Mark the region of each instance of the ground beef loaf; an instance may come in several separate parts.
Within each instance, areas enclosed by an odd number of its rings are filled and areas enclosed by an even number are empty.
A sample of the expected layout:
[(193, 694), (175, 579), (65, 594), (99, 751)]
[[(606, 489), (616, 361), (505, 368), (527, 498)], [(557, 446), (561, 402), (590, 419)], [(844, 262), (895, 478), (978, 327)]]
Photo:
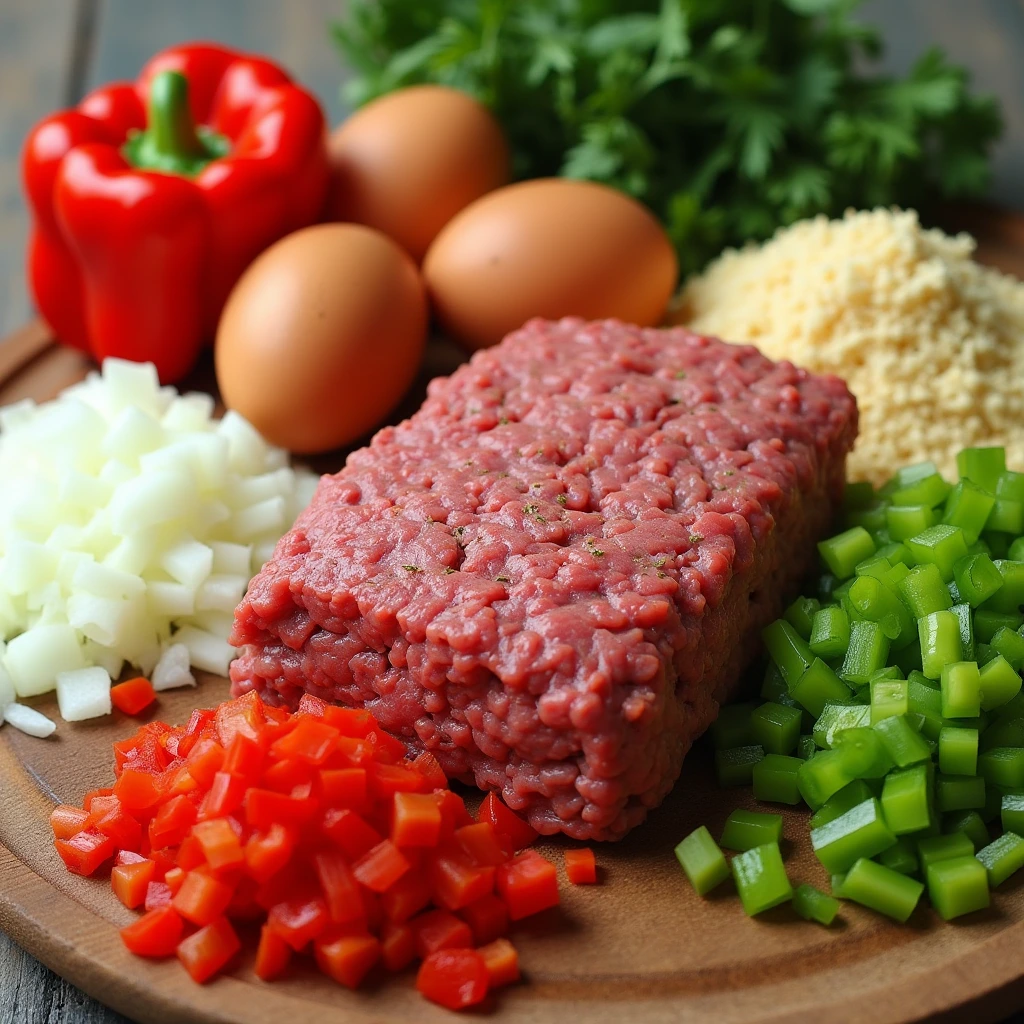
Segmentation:
[(294, 709), (304, 691), (342, 704), (364, 706), (414, 750), (432, 750), (449, 776), (497, 790), (542, 833), (564, 832), (579, 839), (616, 839), (643, 820), (671, 789), (691, 742), (705, 730), (759, 648), (757, 630), (777, 613), (813, 560), (813, 541), (829, 525), (856, 430), (856, 403), (843, 383), (686, 330), (639, 329), (619, 322), (533, 321), (447, 378), (434, 380), (422, 410), (398, 426), (385, 428), (336, 475), (323, 478), (315, 499), (251, 585), (236, 614), (233, 642), (245, 649), (230, 670), (236, 694), (255, 688), (271, 703)]

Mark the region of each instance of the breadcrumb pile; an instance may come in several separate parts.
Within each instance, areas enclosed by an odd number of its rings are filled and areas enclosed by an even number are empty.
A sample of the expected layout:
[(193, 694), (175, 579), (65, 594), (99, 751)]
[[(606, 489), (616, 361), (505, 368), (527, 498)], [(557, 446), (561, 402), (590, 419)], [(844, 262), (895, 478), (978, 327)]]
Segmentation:
[(849, 212), (839, 221), (822, 217), (797, 223), (763, 245), (727, 251), (700, 276), (690, 280), (680, 295), (673, 319), (699, 332), (756, 345), (772, 358), (789, 360), (812, 371), (833, 373), (845, 379), (858, 399), (861, 433), (848, 464), (849, 477), (883, 483), (897, 467), (931, 458), (946, 476), (956, 479), (955, 453), (964, 446), (1005, 445), (1009, 466), (1024, 469), (1024, 282), (982, 266), (973, 259), (975, 241), (965, 233), (955, 237), (922, 228), (915, 211), (881, 210)]

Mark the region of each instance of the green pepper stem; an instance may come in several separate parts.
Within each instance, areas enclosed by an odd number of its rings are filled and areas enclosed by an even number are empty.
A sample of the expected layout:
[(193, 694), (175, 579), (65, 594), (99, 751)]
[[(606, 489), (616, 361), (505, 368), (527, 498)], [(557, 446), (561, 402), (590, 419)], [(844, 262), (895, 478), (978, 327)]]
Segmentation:
[(206, 151), (198, 135), (188, 102), (188, 79), (179, 71), (167, 70), (159, 73), (152, 79), (147, 110), (147, 130), (154, 150), (164, 156), (189, 160), (206, 156)]

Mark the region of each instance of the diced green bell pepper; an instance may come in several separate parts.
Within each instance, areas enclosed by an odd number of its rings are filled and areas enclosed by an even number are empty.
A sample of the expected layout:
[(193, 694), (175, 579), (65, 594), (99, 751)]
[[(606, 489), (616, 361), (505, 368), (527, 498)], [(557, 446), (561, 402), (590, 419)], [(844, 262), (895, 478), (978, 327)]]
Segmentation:
[(791, 692), (813, 661), (814, 657), (805, 641), (788, 621), (782, 619), (774, 621), (762, 630), (762, 637), (769, 654), (778, 667)]
[(931, 613), (918, 619), (918, 629), (922, 655), (922, 671), (928, 678), (939, 679), (945, 665), (963, 660), (963, 651), (959, 617), (951, 611), (945, 610)]
[(1004, 627), (1017, 630), (1024, 624), (1024, 617), (1018, 611), (1002, 612), (983, 607), (976, 610), (974, 616), (976, 642), (990, 644), (998, 630)]
[(927, 562), (911, 569), (898, 584), (900, 594), (905, 604), (913, 616), (918, 619), (933, 612), (948, 609), (952, 603), (948, 586), (943, 580), (937, 565)]
[(806, 640), (810, 638), (813, 616), (820, 607), (819, 601), (814, 598), (801, 596), (795, 599), (785, 611), (783, 616), (796, 630), (800, 636)]
[(958, 559), (968, 554), (964, 532), (960, 527), (946, 524), (938, 524), (904, 541), (916, 561), (920, 563), (929, 562), (936, 565), (944, 582), (953, 580), (953, 566)]
[(916, 844), (909, 838), (904, 836), (899, 838), (895, 844), (877, 856), (878, 863), (900, 874), (907, 875), (915, 875), (920, 867), (916, 851)]
[(931, 822), (931, 802), (929, 766), (922, 764), (906, 769), (892, 771), (885, 777), (881, 799), (886, 824), (895, 835), (904, 835), (928, 828)]
[(1016, 537), (1024, 530), (1024, 504), (1013, 499), (997, 497), (985, 525), (985, 530), (1003, 533)]
[(1000, 806), (1000, 815), (1002, 827), (1006, 831), (1013, 832), (1019, 835), (1024, 835), (1024, 792), (1011, 792), (1002, 794)]
[(1014, 613), (1019, 614), (1024, 601), (1024, 562), (1002, 559), (996, 559), (994, 563), (1002, 578), (1002, 586), (985, 602), (984, 609), (1008, 613)]
[(812, 663), (796, 683), (790, 686), (790, 694), (798, 703), (815, 717), (820, 715), (827, 702), (840, 702), (850, 699), (850, 689), (821, 658), (815, 657)]
[(721, 706), (717, 719), (710, 726), (710, 733), (716, 749), (727, 749), (748, 746), (755, 743), (752, 726), (751, 717), (757, 705), (752, 702), (735, 703)]
[(1002, 576), (990, 557), (985, 554), (972, 554), (960, 559), (954, 564), (954, 578), (961, 598), (975, 608), (994, 595), (1002, 585)]
[(1015, 672), (1019, 672), (1024, 665), (1024, 639), (1018, 631), (1002, 627), (993, 635), (990, 646), (1009, 663)]
[(970, 718), (977, 717), (981, 709), (981, 676), (976, 661), (953, 661), (945, 664), (941, 670), (940, 685), (942, 704), (942, 713), (945, 718)]
[(838, 730), (833, 737), (833, 749), (840, 752), (843, 756), (847, 773), (856, 779), (882, 779), (893, 767), (894, 763), (878, 733), (866, 725), (855, 728)]
[(778, 844), (768, 843), (751, 849), (734, 857), (731, 862), (731, 869), (742, 904), (747, 915), (752, 916), (792, 899), (793, 891), (785, 870)]
[(990, 710), (1004, 706), (1021, 692), (1022, 678), (1002, 655), (998, 655), (981, 667), (979, 675), (981, 691), (980, 705), (983, 710)]
[(805, 802), (813, 809), (818, 809), (827, 799), (854, 780), (853, 776), (848, 772), (846, 759), (840, 751), (832, 750), (824, 750), (802, 763), (798, 772), (798, 785)]
[(763, 759), (754, 765), (752, 781), (754, 795), (757, 800), (795, 805), (802, 801), (798, 784), (798, 770), (803, 762), (801, 758), (771, 753), (767, 753)]
[(942, 860), (927, 867), (926, 876), (930, 901), (942, 918), (947, 921), (973, 911), (988, 907), (990, 900), (987, 867), (972, 855)]
[(845, 484), (842, 503), (844, 509), (849, 510), (862, 509), (867, 507), (875, 501), (875, 489), (870, 481), (847, 481)]
[(986, 869), (989, 886), (994, 889), (1024, 865), (1024, 838), (1012, 832), (1006, 832), (995, 841), (977, 851), (975, 857)]
[(793, 909), (798, 915), (807, 920), (812, 920), (829, 927), (837, 915), (841, 905), (839, 900), (822, 892), (813, 886), (805, 883), (798, 886), (794, 891), (792, 901)]
[(1024, 788), (1024, 748), (1012, 747), (997, 747), (983, 752), (978, 758), (977, 773), (985, 779), (987, 784), (1011, 790)]
[(1006, 469), (1005, 448), (992, 446), (993, 447), (978, 447), (962, 449), (957, 456), (957, 465), (960, 478), (969, 480), (990, 493), (995, 493), (1000, 478)]
[(880, 679), (876, 677), (870, 682), (870, 695), (871, 703), (870, 707), (872, 724), (888, 717), (908, 714), (909, 706), (909, 690), (907, 681), (903, 679)]
[(756, 708), (751, 714), (751, 729), (753, 736), (753, 742), (761, 745), (766, 753), (787, 754), (794, 750), (800, 734), (802, 713), (800, 709), (772, 702), (768, 702)]
[(812, 830), (818, 828), (834, 820), (865, 801), (870, 799), (875, 795), (864, 780), (857, 779), (853, 781), (833, 795), (810, 816), (809, 825)]
[(814, 724), (813, 735), (816, 743), (820, 748), (827, 749), (832, 747), (835, 734), (839, 730), (853, 728), (870, 723), (870, 707), (852, 703), (850, 695), (843, 703), (826, 703)]
[(931, 760), (932, 752), (924, 738), (913, 729), (907, 720), (907, 715), (883, 719), (874, 725), (873, 729), (878, 733), (887, 752), (895, 765), (902, 768)]
[(941, 728), (938, 739), (939, 747), (939, 768), (944, 774), (959, 775), (976, 775), (978, 760), (979, 734), (977, 729), (949, 725)]
[(742, 747), (717, 750), (715, 754), (716, 773), (719, 785), (724, 787), (751, 785), (754, 765), (764, 757), (765, 752), (760, 745), (747, 745)]
[(892, 492), (890, 498), (894, 505), (923, 505), (933, 508), (944, 503), (951, 489), (951, 485), (936, 471), (926, 475), (911, 483)]
[(778, 843), (782, 836), (783, 819), (781, 815), (736, 809), (727, 817), (719, 843), (721, 847), (742, 852), (767, 843)]
[(700, 826), (678, 844), (675, 848), (676, 858), (696, 892), (701, 896), (705, 895), (730, 876), (729, 863), (705, 826)]
[(980, 849), (989, 843), (990, 838), (986, 824), (977, 811), (969, 811), (955, 812), (945, 815), (942, 824), (943, 834), (952, 834), (960, 832), (967, 836), (975, 850)]
[(977, 541), (984, 527), (995, 501), (995, 497), (969, 480), (961, 480), (952, 489), (946, 499), (942, 519), (944, 524), (956, 526), (962, 529), (967, 543), (971, 544)]
[(935, 795), (937, 808), (942, 812), (982, 808), (985, 804), (986, 783), (982, 775), (968, 776), (955, 776), (938, 773), (935, 783)]
[(973, 613), (968, 603), (956, 603), (949, 610), (952, 614), (957, 615), (961, 639), (962, 661), (975, 661), (976, 644), (973, 623)]
[(875, 797), (856, 806), (839, 817), (811, 832), (811, 844), (815, 854), (829, 872), (847, 871), (859, 858), (875, 856), (896, 842), (896, 837), (886, 825), (881, 805)]
[(939, 516), (935, 509), (927, 505), (919, 504), (898, 505), (894, 504), (886, 509), (886, 527), (894, 542), (902, 542), (921, 533), (938, 522)]
[(924, 885), (909, 877), (861, 856), (852, 866), (844, 879), (842, 888), (843, 896), (888, 916), (902, 923), (907, 921), (915, 908), (924, 890)]
[(819, 553), (831, 572), (841, 580), (849, 578), (853, 573), (856, 565), (875, 552), (875, 544), (867, 530), (862, 526), (855, 526), (818, 544)]
[(885, 666), (890, 647), (890, 639), (878, 623), (869, 621), (854, 621), (851, 626), (851, 639), (840, 672), (840, 677), (849, 683), (863, 684), (868, 683), (873, 673)]
[(943, 835), (928, 836), (918, 841), (918, 855), (922, 872), (926, 872), (929, 866), (944, 859), (956, 858), (973, 854), (974, 848), (972, 840), (963, 832), (956, 832)]

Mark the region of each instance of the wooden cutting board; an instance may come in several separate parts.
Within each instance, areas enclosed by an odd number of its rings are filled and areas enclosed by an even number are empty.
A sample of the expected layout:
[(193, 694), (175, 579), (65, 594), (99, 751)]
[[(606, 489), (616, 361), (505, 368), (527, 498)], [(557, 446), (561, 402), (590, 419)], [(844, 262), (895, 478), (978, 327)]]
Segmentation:
[[(935, 1014), (974, 1021), (996, 1020), (1024, 1005), (1024, 880), (1011, 880), (995, 897), (990, 910), (947, 925), (924, 906), (902, 927), (852, 904), (844, 904), (839, 924), (830, 930), (799, 919), (785, 906), (752, 920), (745, 918), (730, 882), (705, 901), (694, 895), (671, 854), (674, 844), (702, 822), (717, 836), (726, 816), (736, 806), (755, 806), (748, 791), (722, 792), (715, 784), (707, 752), (699, 747), (688, 758), (674, 793), (649, 821), (619, 844), (597, 846), (600, 885), (573, 888), (563, 881), (563, 906), (513, 930), (526, 982), (494, 995), (484, 1011), (503, 1024), (562, 1024), (569, 1019), (595, 1024), (713, 1021), (718, 1024), (796, 1020), (904, 1022)], [(248, 1024), (397, 1024), (409, 1021), (451, 1021), (451, 1015), (416, 995), (413, 972), (381, 979), (356, 994), (340, 988), (301, 961), (286, 980), (264, 985), (253, 976), (250, 952), (231, 973), (202, 988), (193, 984), (176, 962), (149, 963), (124, 951), (116, 930), (136, 916), (117, 903), (106, 882), (68, 875), (53, 850), (47, 818), (55, 802), (78, 802), (85, 791), (111, 782), (111, 742), (129, 735), (138, 723), (118, 714), (99, 721), (60, 725), (54, 738), (38, 741), (6, 727), (0, 733), (0, 927), (42, 961), (93, 996), (140, 1022), (208, 1022)], [(84, 357), (57, 347), (38, 323), (0, 343), (0, 404), (27, 397), (46, 400), (90, 369)], [(956, 222), (981, 234), (983, 258), (1024, 275), (1024, 220), (974, 212)], [(827, 889), (827, 877), (809, 850), (805, 812), (784, 809), (786, 866), (794, 884), (806, 881)], [(228, 696), (227, 681), (205, 676), (198, 689), (163, 693), (153, 715), (174, 723), (186, 720), (193, 706), (211, 706)], [(452, 347), (433, 344), (424, 377), (451, 369), (460, 356)], [(566, 842), (554, 839), (539, 847), (559, 865)], [(42, 699), (37, 706), (56, 717), (55, 701)], [(197, 374), (197, 387), (211, 382), (208, 366)], [(319, 468), (338, 467), (340, 455)]]

